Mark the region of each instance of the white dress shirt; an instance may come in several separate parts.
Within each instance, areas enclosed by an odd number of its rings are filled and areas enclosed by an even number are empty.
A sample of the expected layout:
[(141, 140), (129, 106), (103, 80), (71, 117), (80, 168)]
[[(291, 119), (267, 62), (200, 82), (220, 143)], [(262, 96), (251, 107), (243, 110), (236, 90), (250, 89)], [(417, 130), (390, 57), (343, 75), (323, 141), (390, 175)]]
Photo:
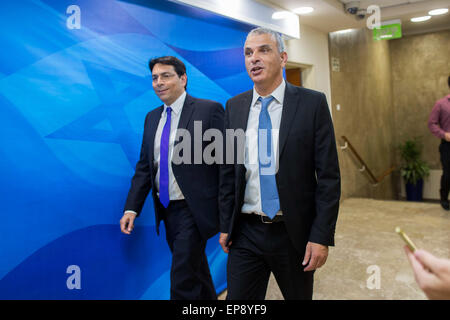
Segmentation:
[[(169, 157), (169, 194), (170, 200), (180, 200), (185, 199), (178, 185), (172, 170), (171, 162), (172, 160), (174, 145), (177, 130), (181, 114), (185, 100), (186, 96), (186, 92), (182, 92), (184, 93), (170, 106), (172, 108), (171, 117), (171, 121), (169, 141), (169, 151), (168, 149)], [(160, 161), (160, 145), (162, 133), (167, 117), (167, 112), (166, 110), (168, 106), (164, 104), (164, 108), (162, 113), (155, 136), (154, 145), (154, 160), (153, 164), (157, 169), (157, 173), (155, 179), (155, 185), (157, 189), (157, 193), (159, 197), (159, 193)]]
[[(169, 157), (169, 194), (170, 200), (181, 200), (185, 198), (179, 187), (173, 173), (171, 163), (173, 154), (174, 144), (176, 136), (176, 133), (186, 96), (186, 91), (170, 106), (172, 108), (171, 115), (171, 121), (169, 141), (169, 151), (168, 149)], [(164, 108), (156, 131), (154, 143), (154, 159), (153, 164), (156, 169), (157, 167), (157, 173), (155, 179), (155, 184), (158, 196), (159, 196), (160, 158), (160, 146), (162, 133), (167, 117), (167, 110), (168, 106), (164, 103)], [(138, 214), (132, 210), (128, 210), (124, 213), (131, 213)]]
[[(259, 117), (261, 109), (261, 102), (257, 100), (260, 96), (254, 88), (253, 91), (253, 96), (248, 119), (246, 132), (245, 153), (246, 183), (244, 199), (244, 203), (240, 212), (247, 213), (254, 213), (263, 215), (261, 202), (260, 189), (259, 164), (258, 157), (258, 135)], [(271, 119), (272, 127), (272, 139), (273, 149), (275, 153), (275, 163), (276, 173), (278, 170), (278, 157), (279, 133), (282, 111), (286, 85), (284, 80), (270, 95), (261, 98), (271, 96), (275, 97), (268, 106), (268, 111)], [(281, 209), (276, 215), (282, 215)]]

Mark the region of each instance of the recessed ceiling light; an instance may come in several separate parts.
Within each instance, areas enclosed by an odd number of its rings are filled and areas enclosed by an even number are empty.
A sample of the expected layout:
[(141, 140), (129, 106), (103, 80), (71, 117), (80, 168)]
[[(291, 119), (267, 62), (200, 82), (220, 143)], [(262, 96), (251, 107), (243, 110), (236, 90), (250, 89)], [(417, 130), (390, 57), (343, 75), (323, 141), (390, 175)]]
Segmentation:
[(277, 20), (284, 19), (289, 17), (291, 13), (287, 11), (277, 11), (272, 14), (272, 19)]
[(336, 31), (336, 33), (343, 34), (352, 32), (354, 29), (346, 29), (342, 30)]
[(428, 12), (429, 15), (440, 15), (448, 13), (449, 9), (447, 8), (443, 8), (439, 9), (435, 9)]
[(421, 22), (426, 21), (432, 18), (430, 17), (432, 16), (423, 16), (421, 17), (416, 17), (411, 19), (412, 22)]
[(295, 9), (294, 8), (293, 12), (300, 15), (304, 14), (308, 14), (314, 11), (314, 8), (310, 7), (300, 7)]

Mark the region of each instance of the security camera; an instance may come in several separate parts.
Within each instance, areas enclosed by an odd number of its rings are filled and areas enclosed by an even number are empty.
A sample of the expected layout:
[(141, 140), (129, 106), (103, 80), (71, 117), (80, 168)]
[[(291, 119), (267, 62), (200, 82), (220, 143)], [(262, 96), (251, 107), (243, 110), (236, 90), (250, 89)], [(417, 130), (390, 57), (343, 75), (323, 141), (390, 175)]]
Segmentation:
[(349, 2), (344, 4), (344, 8), (346, 11), (347, 12), (354, 15), (357, 14), (360, 5), (360, 1), (351, 1)]
[(358, 9), (356, 14), (356, 18), (357, 20), (361, 20), (365, 18), (367, 12), (366, 9)]

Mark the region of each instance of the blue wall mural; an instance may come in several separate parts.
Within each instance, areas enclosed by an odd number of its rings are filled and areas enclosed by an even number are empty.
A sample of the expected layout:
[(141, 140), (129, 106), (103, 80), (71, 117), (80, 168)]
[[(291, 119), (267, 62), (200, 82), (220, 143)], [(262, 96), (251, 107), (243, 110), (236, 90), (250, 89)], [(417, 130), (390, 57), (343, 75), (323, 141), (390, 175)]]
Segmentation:
[[(147, 201), (132, 236), (120, 233), (119, 222), (135, 165), (138, 159), (145, 115), (161, 103), (153, 91), (148, 64), (150, 58), (163, 55), (175, 55), (187, 64), (188, 92), (195, 97), (217, 100), (223, 104), (232, 96), (253, 87), (245, 72), (242, 48), (246, 34), (251, 27), (202, 11), (167, 1), (59, 0), (10, 0), (1, 2), (0, 19), (0, 194), (2, 205), (0, 257), (0, 299), (169, 299), (170, 252), (166, 243), (163, 225), (161, 236), (156, 236), (151, 196)], [(217, 292), (226, 288), (226, 256), (220, 249), (217, 236), (209, 240), (206, 250)], [(79, 22), (74, 17), (74, 10), (67, 10), (72, 4), (80, 8)]]

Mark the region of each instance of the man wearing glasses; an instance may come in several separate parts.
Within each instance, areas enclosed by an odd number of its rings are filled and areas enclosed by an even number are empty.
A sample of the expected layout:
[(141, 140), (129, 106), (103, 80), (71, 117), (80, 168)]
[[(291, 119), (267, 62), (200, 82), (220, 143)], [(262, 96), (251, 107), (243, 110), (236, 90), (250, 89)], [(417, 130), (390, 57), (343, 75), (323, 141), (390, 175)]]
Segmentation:
[[(221, 104), (213, 101), (195, 98), (186, 93), (187, 79), (186, 68), (183, 62), (173, 56), (165, 56), (150, 60), (149, 66), (152, 74), (152, 82), (154, 91), (164, 104), (146, 115), (140, 159), (137, 164), (124, 210), (124, 215), (120, 221), (121, 231), (126, 234), (131, 234), (135, 219), (140, 213), (148, 194), (151, 189), (154, 205), (157, 231), (159, 235), (159, 224), (163, 219), (166, 230), (166, 239), (172, 253), (170, 298), (176, 300), (217, 299), (205, 252), (206, 240), (218, 232), (218, 183), (219, 169), (217, 163), (207, 164), (202, 158), (201, 163), (194, 163), (194, 152), (189, 156), (188, 160), (177, 164), (173, 157), (178, 155), (175, 143), (178, 142), (177, 131), (187, 131), (194, 138), (194, 122), (201, 125), (202, 133), (210, 128), (222, 131), (224, 110)], [(191, 146), (190, 150), (195, 151), (193, 138), (186, 142)], [(205, 146), (202, 141), (202, 156)], [(186, 153), (182, 158), (186, 160)]]

